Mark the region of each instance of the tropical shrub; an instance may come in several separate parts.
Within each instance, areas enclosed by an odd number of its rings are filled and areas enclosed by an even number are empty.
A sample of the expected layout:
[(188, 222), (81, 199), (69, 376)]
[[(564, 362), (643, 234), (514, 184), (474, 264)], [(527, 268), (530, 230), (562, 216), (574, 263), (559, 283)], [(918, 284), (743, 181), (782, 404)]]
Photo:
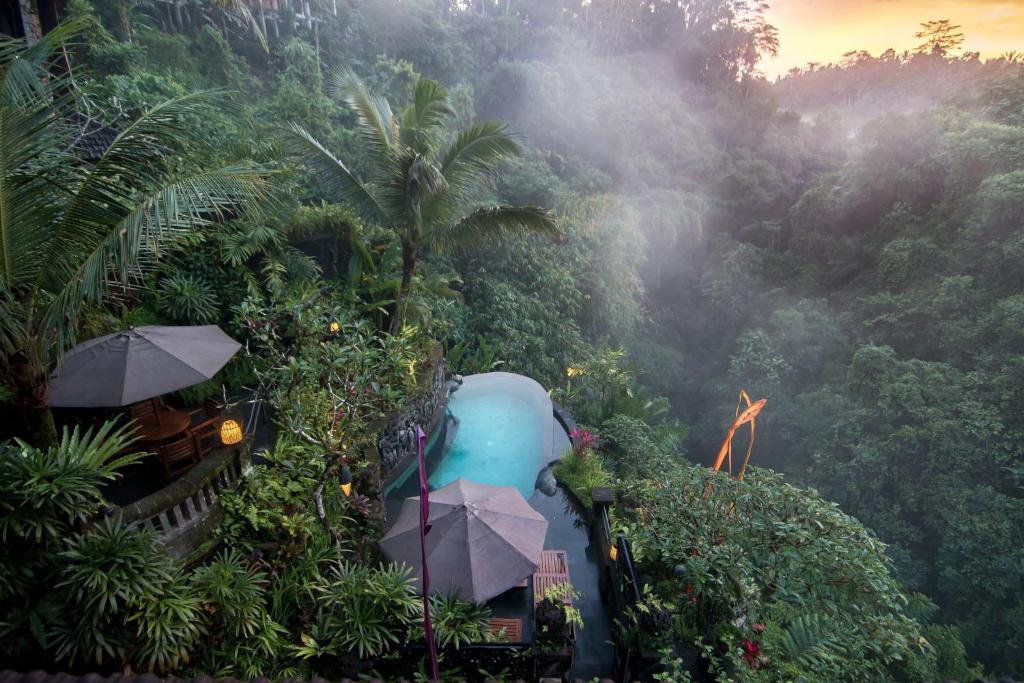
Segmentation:
[[(452, 647), (457, 649), (464, 645), (478, 643), (487, 643), (494, 639), (489, 623), (492, 611), (484, 605), (480, 605), (472, 601), (463, 600), (452, 594), (444, 595), (435, 593), (430, 596), (430, 607), (432, 624), (435, 630), (436, 643), (442, 648)], [(411, 638), (417, 639), (423, 635), (421, 628), (410, 634)]]
[(13, 664), (48, 658), (68, 666), (102, 666), (130, 662), (144, 670), (171, 671), (187, 663), (205, 630), (200, 601), (181, 572), (148, 533), (131, 528), (117, 518), (95, 519), (106, 505), (101, 488), (120, 476), (118, 470), (135, 462), (142, 454), (124, 455), (132, 442), (127, 431), (108, 422), (95, 431), (65, 430), (59, 444), (42, 450), (20, 442), (0, 444), (0, 612), (4, 615), (0, 628), (4, 660)]
[(422, 609), (409, 568), (395, 565), (385, 565), (375, 568), (338, 560), (315, 586), (316, 611), (309, 634), (304, 634), (298, 652), (301, 657), (317, 657), (344, 653), (363, 659), (376, 657), (385, 653), (403, 640), (410, 628), (422, 620)]
[(709, 654), (711, 668), (743, 681), (798, 680), (869, 681), (906, 680), (908, 667), (914, 670), (913, 680), (931, 680), (938, 676), (933, 650), (924, 637), (921, 625), (907, 613), (908, 600), (892, 573), (884, 546), (858, 522), (815, 494), (786, 484), (780, 475), (755, 467), (742, 482), (702, 467), (681, 467), (655, 478), (627, 485), (627, 506), (619, 515), (620, 530), (629, 537), (640, 572), (651, 577), (654, 594), (672, 612), (671, 629), (675, 641), (699, 646)]
[(157, 301), (159, 310), (167, 315), (175, 322), (186, 324), (209, 324), (220, 318), (220, 304), (212, 287), (200, 276), (181, 273), (174, 273), (160, 281)]

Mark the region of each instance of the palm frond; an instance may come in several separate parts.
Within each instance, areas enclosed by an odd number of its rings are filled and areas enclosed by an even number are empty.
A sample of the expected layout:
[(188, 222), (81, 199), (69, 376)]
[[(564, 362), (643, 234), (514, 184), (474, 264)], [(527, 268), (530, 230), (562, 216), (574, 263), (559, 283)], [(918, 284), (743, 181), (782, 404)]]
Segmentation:
[[(84, 253), (92, 252), (96, 243), (107, 238), (111, 231), (136, 209), (138, 193), (147, 193), (162, 184), (167, 172), (156, 159), (186, 154), (192, 144), (201, 144), (194, 117), (216, 115), (218, 111), (212, 92), (201, 92), (169, 100), (151, 109), (123, 128), (95, 165), (88, 169), (65, 208), (50, 241), (38, 275), (39, 285), (48, 286), (47, 279), (60, 278), (80, 264)], [(177, 214), (175, 205), (163, 205), (169, 216)]]
[(516, 139), (508, 133), (507, 125), (500, 122), (483, 122), (468, 127), (460, 132), (444, 152), (439, 166), (448, 184), (448, 191), (433, 205), (429, 207), (427, 214), (433, 217), (448, 215), (458, 210), (460, 206), (470, 201), (488, 179), (497, 173), (503, 161), (521, 154), (522, 148)]
[(360, 213), (363, 218), (373, 221), (385, 221), (388, 215), (381, 204), (367, 186), (349, 170), (347, 166), (330, 152), (300, 125), (293, 123), (287, 130), (286, 144), (292, 154), (303, 162), (313, 173), (325, 191), (338, 200), (347, 202)]
[(520, 207), (501, 206), (479, 208), (455, 223), (440, 227), (427, 236), (431, 247), (438, 250), (451, 250), (468, 248), (486, 240), (507, 235), (536, 233), (537, 234), (554, 235), (558, 233), (558, 228), (548, 212), (538, 207)]
[(73, 321), (83, 301), (99, 300), (115, 282), (127, 287), (140, 281), (144, 271), (153, 266), (163, 250), (187, 236), (194, 230), (262, 196), (265, 187), (261, 170), (248, 167), (229, 167), (171, 179), (145, 196), (136, 199), (135, 207), (106, 233), (77, 243), (78, 257), (75, 267), (50, 271), (54, 283), (60, 283), (42, 315), (42, 324), (58, 330), (58, 348), (65, 348), (70, 342), (71, 325), (64, 324), (68, 319)]
[(52, 235), (52, 229), (63, 203), (63, 187), (75, 182), (76, 169), (72, 166), (68, 152), (61, 148), (61, 140), (55, 126), (58, 117), (44, 95), (29, 105), (23, 106), (0, 95), (0, 288), (12, 291), (33, 278), (41, 261), (41, 249)]
[(474, 171), (489, 173), (493, 173), (501, 162), (522, 153), (522, 147), (508, 131), (507, 125), (501, 122), (493, 121), (474, 124), (460, 132), (445, 153), (441, 165), (441, 170), (451, 183), (461, 174)]
[(403, 147), (400, 153), (395, 154), (390, 157), (385, 177), (387, 181), (380, 185), (378, 192), (383, 205), (400, 208), (402, 217), (392, 216), (397, 229), (415, 229), (418, 233), (424, 207), (429, 206), (437, 196), (442, 195), (448, 188), (445, 178), (431, 161), (411, 148)]
[(85, 30), (89, 24), (83, 17), (63, 22), (30, 46), (24, 39), (0, 38), (0, 101), (25, 106), (37, 101), (41, 96), (61, 92), (67, 80), (57, 74), (60, 70), (49, 70), (47, 66), (59, 49)]
[(337, 69), (331, 73), (330, 85), (334, 92), (341, 97), (357, 116), (360, 133), (381, 160), (396, 144), (397, 125), (388, 101), (383, 97), (370, 94), (362, 80), (353, 72), (347, 69)]
[(429, 151), (434, 132), (442, 128), (456, 115), (450, 104), (446, 90), (437, 82), (429, 79), (421, 78), (417, 82), (412, 104), (404, 111), (401, 129), (401, 139), (402, 143), (415, 148), (422, 153)]
[(222, 10), (228, 10), (238, 15), (242, 22), (249, 27), (257, 38), (264, 50), (269, 54), (269, 45), (259, 23), (249, 8), (248, 3), (243, 0), (216, 0), (215, 4), (219, 5)]

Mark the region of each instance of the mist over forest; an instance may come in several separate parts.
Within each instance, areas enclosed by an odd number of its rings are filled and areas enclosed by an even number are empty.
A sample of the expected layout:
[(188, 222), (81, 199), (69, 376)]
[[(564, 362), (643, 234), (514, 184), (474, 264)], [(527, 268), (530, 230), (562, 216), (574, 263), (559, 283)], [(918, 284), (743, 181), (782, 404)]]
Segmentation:
[[(617, 485), (627, 501), (662, 500), (665, 489), (702, 490), (694, 466), (709, 467), (736, 412), (739, 391), (768, 402), (757, 420), (750, 493), (736, 495), (766, 515), (764, 538), (738, 550), (698, 530), (645, 534), (658, 516), (617, 519), (639, 550), (670, 568), (685, 562), (706, 602), (662, 595), (689, 641), (706, 644), (705, 680), (971, 680), (984, 676), (1024, 676), (1024, 181), (1024, 55), (983, 58), (962, 49), (964, 37), (943, 17), (923, 16), (918, 51), (851, 52), (835, 63), (807, 65), (771, 81), (759, 69), (781, 40), (761, 3), (733, 0), (325, 0), (263, 3), (68, 0), (59, 16), (77, 27), (59, 51), (77, 110), (117, 132), (165, 100), (215, 89), (218, 111), (187, 112), (192, 138), (161, 158), (166, 169), (253, 167), (264, 179), (258, 220), (239, 210), (170, 246), (112, 299), (83, 293), (67, 339), (85, 339), (133, 324), (219, 324), (226, 330), (269, 335), (253, 320), (282, 320), (292, 296), (314, 277), (343, 293), (333, 309), (397, 340), (423, 335), (442, 344), (449, 368), (462, 375), (499, 370), (533, 377), (600, 439), (581, 487)], [(342, 96), (357, 81), (398, 115), (417, 104), (419, 79), (433, 79), (447, 91), (453, 131), (484, 121), (504, 121), (522, 153), (493, 153), (497, 170), (462, 196), (482, 206), (538, 207), (497, 236), (445, 233), (411, 255), (411, 242), (367, 218), (349, 186), (331, 181), (295, 150), (298, 128), (375, 188), (374, 141), (359, 130), (367, 115)], [(232, 653), (225, 641), (190, 660), (151, 658), (134, 670), (222, 671), (242, 677), (307, 671), (324, 653), (282, 654), (277, 645)], [(18, 620), (0, 615), (0, 634), (65, 663), (98, 661), (111, 666), (155, 650), (140, 645), (86, 646), (87, 636), (62, 632), (40, 646)], [(12, 419), (4, 437), (34, 433), (15, 334), (5, 328), (5, 402)], [(771, 531), (806, 515), (808, 529), (828, 527), (830, 545), (773, 545)], [(284, 641), (295, 642), (312, 609), (275, 610)], [(4, 316), (28, 299), (4, 268)], [(270, 522), (226, 544), (249, 553)], [(675, 555), (659, 543), (692, 533), (692, 549)], [(326, 231), (337, 237), (328, 256), (306, 238)], [(28, 610), (17, 591), (0, 590), (0, 606)], [(426, 147), (435, 153), (454, 139), (446, 133)], [(14, 78), (5, 42), (5, 84)], [(532, 229), (549, 216), (557, 230)], [(208, 632), (235, 633), (225, 620)]]

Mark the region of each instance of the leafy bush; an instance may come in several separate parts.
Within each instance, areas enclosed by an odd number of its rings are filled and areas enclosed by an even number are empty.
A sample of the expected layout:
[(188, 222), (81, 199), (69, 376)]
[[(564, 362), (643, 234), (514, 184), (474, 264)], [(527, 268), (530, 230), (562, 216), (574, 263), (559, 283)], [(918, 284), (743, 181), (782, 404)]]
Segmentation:
[(593, 488), (609, 486), (613, 481), (613, 477), (604, 467), (603, 461), (598, 454), (590, 450), (582, 450), (570, 449), (562, 457), (554, 467), (553, 472), (557, 480), (569, 489), (573, 494), (584, 506), (588, 507), (592, 505), (591, 492)]
[(672, 437), (666, 438), (658, 434), (654, 427), (639, 419), (625, 415), (614, 415), (600, 425), (604, 447), (620, 474), (625, 477), (645, 478), (653, 476), (662, 471), (667, 463), (674, 459)]
[(916, 667), (912, 680), (932, 680), (939, 674), (920, 626), (906, 611), (907, 600), (894, 576), (883, 545), (861, 524), (815, 494), (784, 483), (781, 476), (755, 467), (742, 482), (700, 467), (682, 467), (652, 482), (629, 484), (627, 496), (633, 507), (621, 512), (622, 530), (630, 539), (641, 572), (651, 576), (657, 597), (672, 606), (674, 639), (710, 647), (712, 667), (742, 681), (809, 680), (879, 681), (906, 678), (904, 667)]
[(10, 663), (54, 660), (69, 665), (91, 662), (93, 666), (131, 662), (142, 670), (171, 671), (187, 662), (205, 629), (198, 599), (179, 570), (148, 533), (137, 531), (114, 517), (93, 524), (94, 517), (106, 504), (100, 487), (118, 477), (118, 470), (136, 461), (141, 455), (124, 455), (131, 441), (125, 429), (108, 422), (95, 431), (65, 430), (59, 444), (44, 451), (19, 442), (0, 445), (0, 613), (5, 615), (0, 625), (0, 651)]
[(53, 590), (45, 599), (55, 618), (50, 626), (57, 659), (72, 662), (116, 663), (131, 659), (137, 661), (146, 669), (171, 670), (188, 661), (189, 653), (197, 644), (204, 631), (199, 602), (191, 588), (184, 583), (169, 557), (156, 543), (153, 535), (130, 527), (116, 519), (107, 519), (104, 523), (83, 534), (75, 534), (68, 540), (66, 549), (56, 555), (60, 563)]
[[(467, 644), (492, 642), (493, 637), (489, 624), (491, 613), (489, 608), (471, 601), (463, 600), (452, 594), (440, 595), (436, 593), (430, 596), (431, 616), (438, 645), (443, 648), (450, 647), (458, 648)], [(413, 639), (422, 635), (422, 629), (417, 629), (415, 633), (410, 634)]]
[(365, 659), (382, 655), (403, 640), (409, 629), (422, 619), (422, 609), (409, 568), (386, 564), (375, 569), (340, 560), (315, 587), (317, 608), (310, 634), (304, 634), (298, 652), (301, 657), (316, 657), (346, 653)]

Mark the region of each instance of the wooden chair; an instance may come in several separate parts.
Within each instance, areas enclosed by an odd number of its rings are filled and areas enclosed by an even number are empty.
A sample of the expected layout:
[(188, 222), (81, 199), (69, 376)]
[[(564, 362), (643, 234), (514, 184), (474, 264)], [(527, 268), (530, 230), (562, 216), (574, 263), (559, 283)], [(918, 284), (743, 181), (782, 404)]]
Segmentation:
[(189, 411), (193, 421), (198, 421), (200, 422), (207, 421), (213, 418), (217, 418), (222, 414), (224, 406), (220, 399), (215, 397), (207, 398), (202, 407)]
[(164, 403), (159, 399), (154, 398), (139, 402), (128, 406), (128, 411), (131, 418), (140, 421), (154, 421), (159, 422), (159, 413)]
[(156, 447), (156, 456), (163, 470), (165, 480), (169, 481), (178, 477), (194, 467), (201, 459), (195, 437), (187, 432), (180, 437)]
[(188, 432), (195, 437), (200, 458), (204, 457), (210, 451), (220, 446), (219, 424), (223, 409), (223, 405), (219, 399), (212, 397), (205, 401), (203, 407), (190, 411), (191, 422)]
[(200, 458), (204, 457), (210, 451), (220, 446), (219, 417), (213, 417), (190, 427), (186, 433), (192, 437), (195, 441), (197, 451)]
[(522, 643), (522, 619), (495, 618), (489, 619), (489, 625), (492, 633), (500, 642), (513, 643)]

